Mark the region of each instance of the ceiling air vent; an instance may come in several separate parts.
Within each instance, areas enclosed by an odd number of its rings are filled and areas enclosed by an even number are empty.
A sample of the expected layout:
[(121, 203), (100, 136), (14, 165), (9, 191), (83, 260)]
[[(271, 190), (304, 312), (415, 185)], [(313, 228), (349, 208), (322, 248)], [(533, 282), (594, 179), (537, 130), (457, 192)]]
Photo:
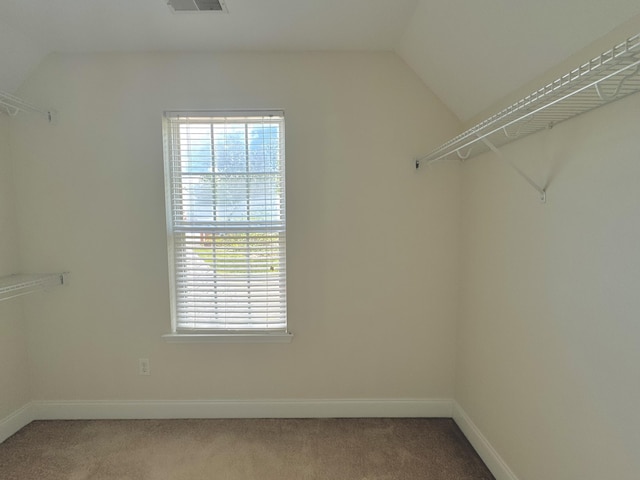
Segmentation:
[(213, 12), (228, 13), (228, 11), (224, 0), (169, 0), (168, 3), (169, 7), (175, 12), (181, 13), (184, 12)]

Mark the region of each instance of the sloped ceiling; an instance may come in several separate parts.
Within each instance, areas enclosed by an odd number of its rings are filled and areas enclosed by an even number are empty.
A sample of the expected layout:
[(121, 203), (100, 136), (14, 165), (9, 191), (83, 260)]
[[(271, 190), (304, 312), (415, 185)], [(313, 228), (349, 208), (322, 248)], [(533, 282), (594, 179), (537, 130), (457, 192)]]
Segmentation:
[(0, 90), (14, 91), (38, 62), (48, 53), (57, 52), (226, 51), (277, 51), (392, 50), (397, 45), (416, 6), (418, 0), (225, 0), (230, 14), (210, 13), (173, 13), (163, 0), (0, 0)]
[(467, 120), (492, 105), (506, 95), (527, 83), (640, 12), (640, 0), (480, 0), (453, 1), (449, 0), (421, 0), (396, 50), (441, 100), (462, 120)]
[(0, 90), (13, 92), (45, 56), (52, 52), (226, 51), (396, 51), (459, 118), (466, 120), (635, 15), (640, 15), (640, 2), (636, 0), (272, 0), (226, 0), (230, 14), (175, 14), (166, 6), (166, 0), (1, 0), (0, 7)]
[(31, 70), (35, 68), (46, 55), (48, 52), (46, 48), (40, 45), (29, 38), (20, 30), (6, 24), (2, 21), (2, 17), (0, 14), (0, 90), (12, 93), (16, 90)]

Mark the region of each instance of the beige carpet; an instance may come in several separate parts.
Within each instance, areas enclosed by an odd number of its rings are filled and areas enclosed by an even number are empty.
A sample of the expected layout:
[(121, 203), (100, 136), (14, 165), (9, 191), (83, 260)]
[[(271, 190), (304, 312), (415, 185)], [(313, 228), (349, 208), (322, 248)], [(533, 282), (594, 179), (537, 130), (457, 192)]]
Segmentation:
[(64, 421), (37, 421), (30, 424), (0, 445), (0, 479), (5, 480), (82, 480), (86, 479), (169, 480), (309, 480), (313, 479), (358, 480), (422, 479), (429, 480), (483, 480), (494, 479), (453, 421), (448, 419), (209, 419), (203, 420)]

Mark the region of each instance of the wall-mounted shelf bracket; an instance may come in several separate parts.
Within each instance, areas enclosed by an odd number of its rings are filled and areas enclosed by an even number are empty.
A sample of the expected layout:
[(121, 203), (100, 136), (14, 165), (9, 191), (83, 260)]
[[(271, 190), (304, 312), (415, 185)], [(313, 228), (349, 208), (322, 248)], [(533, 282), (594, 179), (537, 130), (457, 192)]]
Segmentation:
[(20, 98), (5, 92), (0, 91), (0, 110), (10, 116), (15, 116), (21, 112), (26, 112), (39, 114), (44, 116), (50, 122), (52, 122), (53, 114), (51, 110), (47, 110), (36, 107), (23, 100)]
[(0, 301), (9, 299), (32, 293), (55, 286), (64, 285), (68, 283), (68, 272), (62, 273), (40, 274), (17, 274), (0, 277)]
[(546, 188), (541, 187), (533, 180), (521, 169), (513, 162), (502, 154), (502, 152), (496, 147), (487, 139), (483, 137), (482, 142), (502, 160), (508, 165), (520, 176), (532, 187), (538, 192), (541, 203), (546, 203)]

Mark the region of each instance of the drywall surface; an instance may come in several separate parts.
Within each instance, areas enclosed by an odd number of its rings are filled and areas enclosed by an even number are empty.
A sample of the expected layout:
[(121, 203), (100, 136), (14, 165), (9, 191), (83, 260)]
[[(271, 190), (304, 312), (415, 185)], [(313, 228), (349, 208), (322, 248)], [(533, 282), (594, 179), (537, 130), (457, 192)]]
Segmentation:
[[(566, 0), (559, 2), (552, 0), (539, 0), (535, 2), (504, 0), (487, 0), (480, 2), (466, 2), (462, 7), (460, 2), (420, 0), (397, 48), (398, 52), (432, 90), (465, 122), (483, 110), (490, 108), (511, 91), (536, 78), (543, 71), (563, 61), (589, 43), (634, 16), (640, 23), (640, 3), (627, 0)], [(616, 37), (616, 43), (640, 31), (631, 29), (629, 35)], [(527, 94), (545, 84), (536, 83)], [(593, 55), (612, 47), (613, 42)], [(589, 61), (590, 57), (583, 58), (579, 62)], [(455, 25), (456, 35), (450, 34)]]
[(640, 470), (640, 417), (637, 410), (640, 400), (640, 321), (640, 188), (640, 149), (637, 114), (640, 110), (640, 95), (635, 95), (504, 147), (502, 153), (547, 187), (548, 203), (540, 204), (537, 193), (493, 154), (468, 160), (463, 169), (463, 217), (462, 308), (457, 351), (456, 399), (520, 480), (557, 479), (636, 479)]
[[(28, 303), (35, 400), (153, 399), (408, 398), (450, 398), (453, 390), (459, 216), (459, 166), (443, 165), (428, 175), (415, 172), (411, 160), (457, 131), (457, 121), (395, 54), (386, 54), (225, 54), (55, 55), (48, 57), (20, 90), (24, 97), (59, 110), (53, 126), (24, 120), (15, 132), (17, 195), (24, 257), (28, 267), (71, 272), (70, 285)], [(295, 338), (291, 344), (168, 344), (160, 337), (170, 331), (161, 122), (164, 109), (236, 109), (283, 108), (286, 116), (289, 319)], [(151, 376), (138, 376), (138, 358), (150, 358)]]
[[(600, 55), (618, 45), (622, 44), (628, 39), (640, 33), (640, 14), (636, 14), (588, 45), (565, 58), (542, 74), (533, 78), (525, 84), (511, 91), (504, 89), (509, 84), (502, 85), (502, 98), (496, 102), (491, 103), (484, 109), (472, 117), (464, 120), (464, 129), (471, 128), (491, 116), (510, 106), (543, 87), (547, 85), (593, 59), (600, 57)], [(638, 9), (638, 5), (627, 2), (627, 8)], [(574, 33), (573, 29), (563, 29), (570, 37)], [(583, 13), (594, 14), (590, 9), (584, 8)], [(497, 68), (496, 72), (503, 76), (505, 72)], [(583, 45), (583, 40), (573, 44), (574, 46)], [(563, 3), (562, 8), (571, 8), (568, 4)], [(607, 4), (601, 3), (602, 8), (609, 8)], [(525, 54), (522, 58), (530, 58)], [(537, 51), (542, 51), (538, 45)], [(612, 10), (612, 14), (616, 15)]]
[[(21, 299), (13, 299), (0, 302), (0, 421), (30, 401), (29, 384), (29, 376), (26, 334), (26, 327), (23, 317)], [(13, 179), (9, 141), (9, 119), (4, 115), (0, 115), (0, 276), (18, 273), (18, 227), (15, 213)]]

